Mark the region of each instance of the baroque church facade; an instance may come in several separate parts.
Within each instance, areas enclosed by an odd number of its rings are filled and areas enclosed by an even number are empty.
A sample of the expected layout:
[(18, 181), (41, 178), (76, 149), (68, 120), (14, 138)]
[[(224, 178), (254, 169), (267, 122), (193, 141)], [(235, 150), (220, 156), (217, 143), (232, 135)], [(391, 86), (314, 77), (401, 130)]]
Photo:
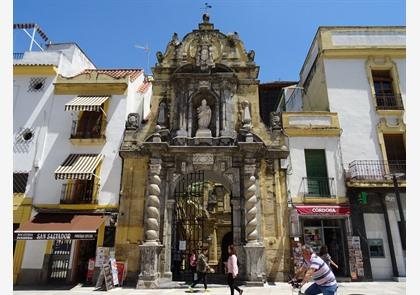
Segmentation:
[(189, 275), (188, 256), (193, 250), (209, 248), (209, 264), (216, 270), (214, 276), (224, 273), (224, 263), (227, 259), (227, 246), (234, 243), (238, 250), (240, 279), (258, 285), (265, 281), (284, 281), (291, 270), (287, 195), (285, 170), (281, 168), (281, 160), (287, 158), (289, 153), (280, 125), (280, 114), (272, 112), (269, 126), (263, 123), (260, 116), (258, 66), (254, 61), (255, 51), (247, 51), (237, 33), (224, 34), (215, 28), (205, 13), (199, 27), (180, 39), (174, 34), (164, 53), (157, 52), (157, 62), (153, 70), (153, 92), (150, 116), (141, 122), (136, 113), (129, 114), (120, 151), (123, 162), (120, 197), (120, 203), (115, 246), (117, 260), (128, 260), (128, 277), (137, 280), (137, 287), (158, 287), (162, 280), (180, 280)]

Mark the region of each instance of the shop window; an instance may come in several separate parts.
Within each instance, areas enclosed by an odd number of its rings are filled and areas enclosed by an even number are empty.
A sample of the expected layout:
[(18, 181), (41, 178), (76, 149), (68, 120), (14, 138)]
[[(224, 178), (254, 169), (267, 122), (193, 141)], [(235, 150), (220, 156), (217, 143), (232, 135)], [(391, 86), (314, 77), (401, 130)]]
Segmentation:
[(385, 256), (384, 251), (383, 240), (381, 239), (368, 239), (368, 241), (370, 256), (372, 258), (384, 258)]
[(304, 226), (319, 226), (320, 228), (321, 224), (321, 220), (319, 219), (304, 219)]
[(107, 226), (105, 227), (104, 238), (103, 247), (114, 247), (115, 239), (115, 231), (116, 227), (114, 226)]
[(71, 138), (102, 138), (102, 132), (103, 113), (94, 111), (84, 111), (78, 120), (73, 121), (72, 126)]
[(24, 194), (26, 190), (26, 187), (28, 179), (28, 173), (13, 173), (13, 193), (20, 193)]

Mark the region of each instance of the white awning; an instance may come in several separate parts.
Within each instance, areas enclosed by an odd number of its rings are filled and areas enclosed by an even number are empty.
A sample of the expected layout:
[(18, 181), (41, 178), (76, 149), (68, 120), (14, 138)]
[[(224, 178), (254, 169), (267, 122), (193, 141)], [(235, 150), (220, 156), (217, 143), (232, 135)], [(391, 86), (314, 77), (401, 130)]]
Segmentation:
[(101, 111), (101, 106), (108, 98), (109, 100), (109, 96), (77, 96), (65, 105), (65, 111), (94, 111), (98, 112)]
[(55, 174), (55, 179), (72, 179), (87, 180), (91, 180), (97, 167), (103, 158), (104, 156), (101, 154), (70, 154), (64, 162), (56, 169)]

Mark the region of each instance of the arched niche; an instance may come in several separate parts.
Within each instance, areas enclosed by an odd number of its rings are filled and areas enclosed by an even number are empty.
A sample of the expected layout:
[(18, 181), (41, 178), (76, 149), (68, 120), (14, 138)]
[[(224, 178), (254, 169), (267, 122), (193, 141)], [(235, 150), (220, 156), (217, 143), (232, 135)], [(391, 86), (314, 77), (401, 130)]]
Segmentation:
[(197, 110), (201, 105), (203, 99), (205, 99), (207, 103), (211, 110), (211, 118), (210, 123), (208, 127), (211, 131), (212, 136), (215, 137), (217, 136), (217, 130), (218, 126), (217, 121), (219, 117), (218, 99), (215, 94), (207, 89), (202, 89), (193, 95), (190, 101), (192, 109), (191, 115), (192, 123), (191, 121), (192, 131), (192, 135), (195, 136), (198, 128), (198, 114)]

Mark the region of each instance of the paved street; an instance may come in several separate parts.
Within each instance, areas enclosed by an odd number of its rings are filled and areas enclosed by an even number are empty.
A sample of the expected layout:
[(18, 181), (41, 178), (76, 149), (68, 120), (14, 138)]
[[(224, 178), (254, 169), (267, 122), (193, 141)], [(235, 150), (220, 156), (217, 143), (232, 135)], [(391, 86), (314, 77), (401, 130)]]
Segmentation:
[[(402, 282), (380, 282), (358, 283), (339, 283), (339, 295), (395, 295), (400, 295), (405, 294), (406, 284)], [(25, 289), (14, 291), (14, 294), (30, 295), (41, 294), (51, 295), (60, 294), (100, 294), (104, 292), (98, 291), (94, 291), (94, 288), (90, 287), (83, 287), (77, 286), (67, 290), (35, 290)], [(275, 285), (267, 285), (264, 287), (244, 287), (244, 295), (260, 295), (297, 294), (297, 292), (292, 293), (290, 286), (285, 283), (278, 283)], [(183, 295), (188, 294), (186, 289), (182, 289), (178, 288), (174, 289), (144, 290), (138, 290), (130, 288), (117, 288), (110, 291), (108, 293), (125, 295), (138, 294), (166, 294)], [(205, 294), (224, 295), (230, 294), (227, 286), (215, 285), (210, 285), (210, 293), (204, 293), (202, 288), (197, 288), (198, 291), (194, 294)]]

